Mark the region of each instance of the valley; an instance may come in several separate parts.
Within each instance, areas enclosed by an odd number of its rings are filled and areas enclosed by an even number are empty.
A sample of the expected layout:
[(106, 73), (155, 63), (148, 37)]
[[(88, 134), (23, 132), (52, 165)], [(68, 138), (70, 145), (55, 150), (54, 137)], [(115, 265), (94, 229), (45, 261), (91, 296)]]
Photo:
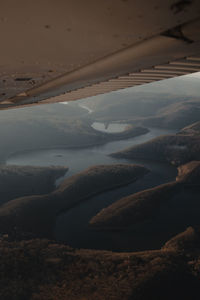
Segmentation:
[(2, 273), (0, 296), (6, 300), (92, 299), (139, 300), (198, 299), (199, 290), (200, 228), (199, 218), (200, 210), (200, 163), (200, 131), (198, 81), (189, 78), (188, 85), (186, 80), (177, 79), (169, 87), (162, 82), (157, 93), (154, 85), (149, 91), (136, 89), (134, 96), (128, 90), (96, 98), (96, 102), (90, 103), (90, 99), (84, 99), (73, 103), (57, 104), (5, 112), (0, 119), (0, 135), (2, 139), (0, 175), (1, 179), (0, 192), (1, 197), (0, 214), (0, 248)]

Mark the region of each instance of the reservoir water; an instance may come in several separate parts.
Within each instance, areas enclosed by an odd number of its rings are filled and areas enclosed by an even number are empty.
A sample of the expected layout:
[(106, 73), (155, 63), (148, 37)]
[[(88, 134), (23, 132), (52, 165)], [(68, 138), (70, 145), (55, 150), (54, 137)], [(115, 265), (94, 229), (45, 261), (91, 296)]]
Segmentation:
[(12, 155), (7, 159), (6, 164), (13, 165), (20, 165), (43, 166), (68, 166), (69, 170), (64, 177), (68, 177), (81, 171), (91, 166), (99, 164), (110, 164), (115, 163), (126, 162), (126, 160), (113, 158), (108, 155), (111, 153), (116, 152), (124, 149), (131, 146), (143, 143), (151, 139), (161, 135), (175, 133), (175, 130), (168, 130), (153, 128), (151, 128), (149, 132), (143, 135), (124, 140), (120, 140), (109, 142), (103, 145), (94, 146), (86, 148), (80, 148), (68, 149), (64, 148), (52, 149), (33, 150), (17, 153)]
[(92, 125), (92, 127), (96, 130), (103, 132), (112, 133), (117, 133), (122, 132), (127, 128), (128, 124), (116, 123), (107, 123), (109, 124), (105, 123), (99, 122), (94, 122)]
[[(144, 165), (152, 171), (142, 179), (127, 186), (98, 195), (76, 206), (63, 214), (58, 216), (54, 231), (54, 235), (56, 239), (67, 242), (71, 246), (81, 248), (108, 249), (124, 251), (120, 247), (117, 242), (121, 234), (116, 232), (102, 232), (91, 229), (88, 225), (91, 218), (103, 208), (109, 205), (120, 198), (144, 189), (149, 188), (175, 179), (177, 172), (175, 167), (164, 163), (143, 161), (139, 160), (131, 160), (119, 159), (108, 156), (110, 153), (118, 151), (134, 145), (142, 143), (161, 135), (165, 134), (176, 133), (174, 131), (152, 128), (147, 134), (125, 140), (110, 142), (104, 145), (81, 149), (58, 149), (31, 151), (16, 154), (9, 157), (6, 163), (12, 165), (50, 166), (54, 165), (69, 166), (69, 171), (65, 174), (65, 178), (77, 173), (91, 166), (101, 164), (135, 163)], [(126, 247), (132, 233), (123, 234), (124, 244)], [(63, 180), (61, 177), (57, 184)]]

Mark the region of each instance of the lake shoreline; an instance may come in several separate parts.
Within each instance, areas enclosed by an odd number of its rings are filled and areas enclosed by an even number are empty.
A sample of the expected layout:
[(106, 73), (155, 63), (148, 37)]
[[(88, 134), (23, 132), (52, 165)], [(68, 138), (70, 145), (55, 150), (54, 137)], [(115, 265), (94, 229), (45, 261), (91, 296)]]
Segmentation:
[[(17, 198), (9, 201), (0, 207), (0, 216), (1, 230), (5, 233), (11, 234), (14, 228), (18, 228), (19, 234), (30, 233), (48, 238), (53, 238), (53, 230), (56, 222), (56, 218), (63, 213), (95, 196), (105, 192), (111, 190), (124, 186), (136, 181), (144, 176), (150, 171), (145, 167), (133, 164), (107, 165), (92, 167), (71, 177), (66, 179), (58, 188), (50, 193), (42, 195), (33, 195)], [(6, 233), (6, 227), (8, 231)]]
[[(157, 128), (149, 128), (147, 134), (140, 135), (129, 138), (117, 140), (111, 140), (103, 144), (95, 145), (94, 144), (84, 148), (82, 147), (51, 147), (52, 149), (47, 148), (47, 151), (34, 150), (21, 152), (17, 152), (21, 154), (7, 161), (7, 165), (25, 165), (29, 164), (37, 166), (40, 165), (62, 165), (66, 164), (70, 170), (60, 179), (63, 180), (69, 178), (85, 170), (89, 167), (102, 165), (131, 164), (142, 165), (152, 171), (141, 179), (135, 182), (126, 182), (125, 186), (116, 185), (111, 189), (111, 183), (108, 191), (105, 190), (100, 193), (90, 194), (83, 202), (79, 201), (70, 208), (58, 210), (55, 223), (56, 225), (52, 228), (53, 232), (57, 229), (59, 234), (56, 236), (56, 240), (67, 240), (73, 246), (74, 242), (77, 247), (87, 248), (87, 241), (92, 248), (91, 243), (97, 244), (97, 249), (99, 245), (99, 241), (105, 238), (101, 233), (91, 237), (91, 235), (87, 229), (89, 221), (98, 211), (116, 201), (120, 198), (141, 190), (145, 188), (149, 188), (173, 180), (176, 176), (177, 172), (176, 168), (167, 164), (161, 163), (146, 162), (137, 160), (117, 159), (110, 157), (109, 154), (115, 151), (124, 149), (128, 146), (136, 144), (140, 144), (157, 136), (171, 133), (171, 130), (161, 130)], [(90, 189), (92, 184), (90, 179)], [(69, 197), (65, 198), (63, 201)]]
[[(98, 146), (102, 146), (108, 144), (108, 143), (122, 140), (126, 140), (143, 135), (144, 135), (150, 132), (150, 129), (141, 127), (132, 128), (131, 129), (131, 130), (125, 130), (124, 132), (111, 134), (107, 133), (105, 134), (109, 136), (110, 140), (99, 142), (92, 143), (78, 146), (78, 145), (65, 146), (63, 145), (57, 145), (48, 147), (44, 147), (28, 148), (22, 151), (21, 150), (17, 151), (14, 151), (7, 155), (7, 157), (2, 161), (4, 162), (0, 164), (6, 164), (6, 161), (10, 159), (12, 157), (16, 155), (22, 155), (31, 152), (39, 151), (58, 150), (72, 150), (87, 149), (92, 148)], [(139, 133), (132, 131), (132, 129), (138, 129), (136, 128), (141, 128), (141, 133)], [(125, 137), (124, 133), (128, 134)]]

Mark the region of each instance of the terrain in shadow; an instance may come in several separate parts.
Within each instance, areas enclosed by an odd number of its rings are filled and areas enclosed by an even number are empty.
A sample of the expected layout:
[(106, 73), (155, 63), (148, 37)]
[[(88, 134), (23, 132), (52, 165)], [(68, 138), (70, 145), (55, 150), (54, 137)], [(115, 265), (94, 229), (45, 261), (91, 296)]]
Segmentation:
[(117, 165), (105, 165), (92, 167), (80, 173), (65, 179), (59, 186), (59, 187), (49, 194), (27, 196), (11, 200), (4, 204), (0, 208), (0, 224), (1, 232), (20, 237), (21, 236), (28, 235), (48, 237), (52, 237), (52, 232), (56, 216), (74, 206), (80, 202), (84, 201), (96, 194), (128, 184), (142, 178), (148, 171), (145, 167), (137, 165), (125, 164), (119, 164)]
[[(155, 249), (159, 247), (172, 236), (183, 230), (190, 225), (200, 225), (199, 219), (200, 209), (199, 196), (200, 198), (200, 161), (191, 162), (178, 168), (179, 173), (175, 181), (136, 193), (117, 201), (108, 207), (103, 209), (95, 216), (91, 219), (90, 224), (94, 229), (111, 231), (115, 230), (124, 232), (129, 231), (133, 232), (129, 242), (129, 246), (136, 250)], [(121, 242), (123, 242), (123, 234), (118, 236), (119, 240), (121, 236)]]
[[(166, 81), (158, 83), (159, 89), (155, 91), (155, 85), (150, 85), (142, 90), (136, 88), (135, 94), (127, 90), (123, 92), (96, 97), (96, 101), (84, 100), (80, 103), (57, 104), (18, 110), (0, 112), (0, 137), (2, 141), (0, 152), (0, 157), (2, 164), (13, 153), (29, 150), (60, 148), (78, 148), (82, 156), (82, 148), (137, 136), (147, 133), (151, 127), (175, 129), (178, 133), (158, 137), (147, 142), (110, 154), (116, 158), (123, 159), (124, 164), (101, 165), (93, 166), (64, 180), (59, 186), (55, 186), (55, 181), (67, 171), (67, 167), (52, 167), (10, 166), (0, 165), (0, 267), (0, 298), (4, 300), (116, 300), (199, 300), (200, 290), (200, 173), (200, 120), (199, 79), (176, 79), (167, 86)], [(62, 213), (85, 203), (95, 195), (138, 181), (143, 184), (142, 190), (120, 199), (97, 213), (90, 221), (89, 230), (95, 233), (111, 232), (114, 252), (110, 251), (85, 249), (76, 249), (53, 239), (53, 231), (57, 217)], [(153, 173), (144, 166), (132, 163), (135, 159), (154, 163), (159, 161), (176, 166), (179, 171), (176, 180), (144, 190), (144, 180)], [(124, 132), (111, 134), (98, 131), (91, 126), (96, 120), (108, 124), (113, 122), (129, 124)], [(123, 243), (123, 252), (116, 252), (120, 247)], [(81, 212), (75, 216), (78, 223)], [(126, 233), (129, 237), (124, 244)]]
[(175, 165), (179, 165), (194, 160), (200, 160), (200, 137), (199, 132), (200, 122), (184, 127), (178, 134), (161, 136), (151, 140), (145, 143), (134, 146), (116, 153), (112, 153), (111, 156), (121, 158), (136, 159), (134, 158), (156, 161), (161, 161), (170, 163)]
[(2, 165), (0, 168), (0, 198), (1, 204), (18, 197), (27, 196), (31, 194), (34, 195), (44, 194), (52, 192), (55, 188), (55, 181), (66, 173), (68, 169), (67, 167), (36, 167), (30, 166)]
[(65, 245), (48, 240), (38, 239), (25, 241), (11, 242), (5, 240), (1, 240), (0, 247), (0, 257), (1, 271), (4, 277), (0, 279), (1, 286), (0, 293), (1, 298), (6, 300), (27, 299), (35, 300), (40, 299), (47, 300), (51, 299), (76, 300), (88, 299), (107, 300), (113, 299), (134, 300), (162, 300), (177, 299), (186, 300), (190, 299), (195, 300), (199, 299), (200, 288), (199, 283), (200, 277), (199, 273), (200, 265), (200, 230), (190, 226), (186, 231), (174, 237), (170, 240), (160, 249), (153, 251), (121, 253), (105, 252), (107, 251), (76, 250)]

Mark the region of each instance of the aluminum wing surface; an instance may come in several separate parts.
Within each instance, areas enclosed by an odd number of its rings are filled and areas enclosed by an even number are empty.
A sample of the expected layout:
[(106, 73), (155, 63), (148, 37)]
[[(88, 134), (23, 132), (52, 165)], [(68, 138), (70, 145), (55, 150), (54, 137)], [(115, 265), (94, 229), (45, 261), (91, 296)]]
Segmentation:
[(161, 1), (157, 0), (83, 0), (33, 0), (10, 0), (4, 1), (0, 0), (0, 32), (1, 36), (0, 61), (0, 109), (6, 109), (41, 104), (75, 100), (126, 88), (200, 71), (200, 0), (183, 0), (178, 1), (170, 0)]

